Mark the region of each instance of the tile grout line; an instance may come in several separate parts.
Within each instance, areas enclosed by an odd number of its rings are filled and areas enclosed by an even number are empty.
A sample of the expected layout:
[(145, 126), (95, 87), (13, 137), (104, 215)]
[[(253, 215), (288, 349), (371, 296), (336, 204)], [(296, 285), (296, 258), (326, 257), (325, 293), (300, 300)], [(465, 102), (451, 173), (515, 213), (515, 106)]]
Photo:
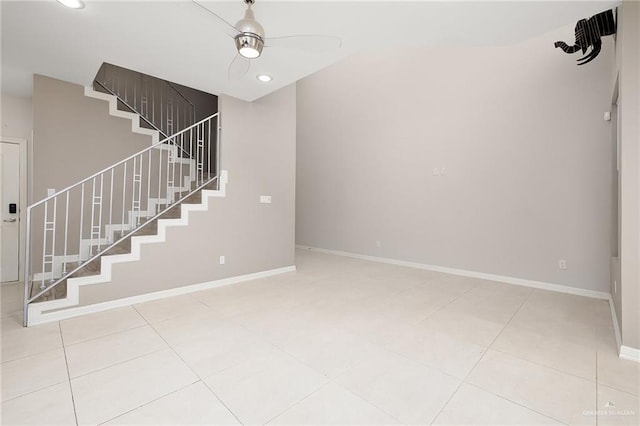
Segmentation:
[[(239, 327), (276, 351), (280, 352), (303, 365), (318, 374), (329, 380), (301, 399), (277, 414), (264, 424), (267, 424), (308, 398), (326, 386), (330, 383), (338, 385), (321, 371), (314, 367), (299, 359), (274, 343), (268, 340), (251, 330), (239, 321), (229, 320), (231, 324)], [(218, 396), (209, 386), (205, 381), (201, 379), (202, 382), (209, 390), (242, 425), (243, 423), (235, 414)], [(398, 419), (384, 410), (350, 391), (353, 395), (393, 418), (401, 423)], [(234, 366), (230, 366), (219, 371), (219, 373), (233, 367)], [(176, 353), (176, 354), (190, 369), (190, 366)], [(211, 310), (213, 308), (203, 303), (207, 309)], [(169, 347), (173, 349), (169, 343), (165, 341)], [(201, 376), (192, 370), (199, 378)], [(301, 303), (300, 306), (304, 305), (306, 303)], [(153, 328), (153, 326), (150, 322), (149, 325)], [(277, 284), (285, 285), (281, 282)], [(154, 329), (158, 334), (157, 330)], [(165, 339), (160, 336), (163, 340)]]
[[(442, 370), (441, 368), (429, 365), (423, 362), (414, 360), (404, 354), (395, 351), (395, 350), (387, 348), (375, 342), (368, 341), (368, 343), (373, 345), (388, 352), (399, 356), (405, 359), (418, 364), (438, 371), (457, 380), (464, 380), (449, 373)], [(418, 324), (432, 317), (437, 313), (442, 311), (447, 307), (460, 299), (477, 287), (476, 283), (468, 289), (461, 293), (450, 301), (444, 304), (418, 321), (413, 325)], [(477, 345), (476, 343), (470, 342), (471, 343), (481, 347), (485, 348), (480, 359), (482, 359), (487, 348), (481, 345)], [(477, 364), (476, 362), (467, 375), (474, 369)], [(452, 338), (455, 340), (463, 341), (464, 340)], [(429, 282), (427, 280), (421, 283)], [(457, 388), (454, 393), (454, 395), (457, 391)]]
[(144, 407), (165, 397), (171, 395), (187, 388), (201, 381), (202, 380), (197, 381), (186, 385), (159, 397), (149, 401), (139, 406), (133, 408), (106, 420), (97, 424), (102, 425), (119, 418), (140, 408)]
[[(120, 365), (124, 363), (138, 359), (167, 349), (168, 348), (161, 348), (152, 351), (129, 358), (115, 363), (76, 376), (72, 379), (77, 379), (106, 369)], [(69, 345), (69, 348), (79, 344), (82, 344), (103, 338), (113, 336), (117, 334), (123, 333), (149, 326), (148, 322), (147, 324), (142, 325), (108, 334), (94, 338), (75, 343)], [(63, 348), (65, 348), (65, 359), (66, 357), (66, 347), (63, 342)], [(58, 321), (59, 325), (62, 321)], [(62, 337), (62, 330), (60, 330), (61, 334)], [(149, 328), (153, 329), (152, 327)]]
[(594, 384), (596, 383), (595, 380), (589, 379), (578, 375), (568, 371), (563, 370), (559, 368), (539, 363), (540, 362), (530, 360), (514, 354), (504, 350), (493, 348), (489, 348), (492, 350), (509, 356), (547, 369), (574, 377), (578, 379), (584, 380)]
[[(268, 421), (267, 423), (274, 420), (276, 418), (300, 403), (323, 388), (329, 383), (332, 383), (336, 385), (379, 410), (402, 424), (402, 422), (393, 415), (372, 402), (356, 394), (350, 390), (345, 388), (339, 384), (335, 382), (335, 378), (330, 378), (326, 376), (330, 381), (307, 396)], [(421, 365), (427, 368), (435, 370), (456, 380), (460, 380), (460, 378), (454, 376), (435, 367), (426, 365), (411, 359), (404, 355), (388, 349), (376, 343), (367, 341), (368, 344), (372, 345), (381, 350), (397, 356), (406, 360), (407, 361)], [(464, 291), (447, 303), (446, 303), (417, 322), (423, 321), (456, 301), (477, 287), (477, 285), (472, 285), (471, 287)], [(294, 355), (290, 354), (271, 342), (267, 342), (276, 348), (286, 353), (298, 361), (312, 369), (318, 371), (317, 369), (300, 360)], [(338, 376), (346, 373), (353, 365), (351, 365), (344, 371), (338, 374)], [(428, 280), (420, 281), (420, 285), (429, 281)], [(461, 383), (452, 395), (454, 395), (463, 382)], [(239, 325), (246, 329), (241, 323)], [(246, 330), (251, 333), (251, 330)], [(321, 371), (320, 374), (324, 375)]]
[(277, 414), (262, 424), (266, 425), (268, 424), (280, 416), (284, 414), (312, 396), (324, 388), (329, 384), (333, 382), (332, 381), (328, 381), (301, 399)]
[(500, 331), (488, 346), (478, 360), (461, 381), (459, 385), (446, 402), (441, 408), (431, 421), (430, 424), (433, 424), (448, 405), (453, 398), (475, 369), (480, 363), (483, 359), (494, 343), (517, 314), (529, 299), (533, 291), (530, 291), (526, 298), (520, 305)]
[[(132, 307), (144, 320), (148, 325), (168, 347), (184, 364), (195, 376), (199, 378), (199, 379), (212, 394), (227, 410), (238, 422), (240, 425), (244, 424), (236, 415), (225, 403), (208, 385), (202, 378), (199, 374), (196, 373), (193, 369), (177, 352), (166, 340), (140, 312), (132, 304)], [(197, 381), (191, 384), (197, 383)], [(172, 393), (166, 394), (168, 395)]]
[[(163, 338), (159, 336), (167, 346), (153, 351), (130, 358), (108, 366), (103, 367), (81, 375), (74, 377), (74, 379), (82, 377), (113, 367), (157, 353), (168, 349), (172, 349)], [(157, 400), (186, 388), (202, 380), (198, 380), (182, 387), (145, 403), (139, 406), (104, 421), (98, 424), (103, 424), (119, 417)], [(148, 327), (157, 334), (157, 331), (151, 327), (144, 317), (136, 311), (147, 324), (113, 333), (95, 338), (90, 339), (70, 345), (71, 346), (81, 343), (83, 343), (98, 339), (102, 337), (106, 337), (125, 332), (145, 327)]]
[[(424, 317), (414, 323), (414, 325), (422, 322), (432, 317), (439, 312), (443, 311), (447, 307), (460, 299), (476, 288), (478, 287), (476, 283), (469, 288), (458, 295), (452, 295), (453, 299), (439, 307), (433, 311), (429, 313)], [(420, 284), (428, 283), (429, 280), (425, 280)], [(481, 344), (477, 346), (482, 346)]]
[[(625, 394), (629, 395), (635, 398), (640, 398), (640, 394), (636, 394), (631, 391), (620, 386), (606, 383), (601, 383), (593, 382), (600, 385)], [(630, 361), (633, 362), (635, 361)]]
[(523, 408), (558, 423), (568, 426), (571, 426), (566, 423), (548, 415), (526, 406), (516, 401), (511, 400), (479, 386), (471, 383), (465, 383), (466, 385), (471, 386), (484, 392), (489, 393), (500, 399)]
[[(24, 359), (39, 355), (56, 350), (60, 349), (63, 347), (62, 340), (61, 338), (61, 342), (60, 346), (37, 352), (29, 354), (25, 356), (20, 356), (20, 357), (7, 360), (1, 360), (0, 365), (5, 364), (16, 361), (24, 360)], [(4, 334), (6, 333), (0, 333), (1, 334), (3, 335), (3, 341), (4, 339)], [(21, 329), (23, 328), (21, 325)]]
[[(562, 424), (567, 424), (559, 419), (550, 416), (535, 409), (497, 394), (490, 390), (471, 383), (466, 383), (466, 380), (471, 373), (480, 362), (479, 360), (464, 380), (466, 384), (473, 386), (514, 404), (536, 413), (540, 415), (553, 420)], [(492, 342), (487, 349), (503, 353), (523, 361), (538, 365), (542, 367), (551, 369), (568, 375), (569, 373), (526, 360), (508, 353), (491, 348), (491, 347), (506, 328), (511, 321), (529, 299), (536, 289), (532, 289), (525, 300), (516, 311), (500, 332)], [(574, 376), (585, 380), (587, 379), (576, 376)], [(480, 359), (484, 358), (485, 353)]]
[(121, 365), (125, 363), (139, 359), (169, 349), (167, 348), (159, 348), (161, 349), (154, 350), (150, 352), (132, 357), (125, 360), (120, 361), (116, 363), (96, 369), (86, 373), (81, 374), (72, 378), (72, 380), (78, 379), (98, 372), (114, 367)]
[[(279, 352), (281, 352), (288, 357), (313, 371), (313, 372), (326, 378), (327, 382), (323, 384), (301, 399), (277, 414), (263, 424), (267, 424), (299, 404), (319, 391), (330, 383), (334, 383), (332, 379), (327, 376), (324, 372), (317, 368), (300, 359), (275, 343), (268, 340), (269, 339), (264, 338), (255, 332), (249, 329), (243, 324), (240, 322), (233, 322), (239, 327), (265, 344)], [(220, 371), (224, 371), (227, 369), (233, 367), (228, 367)]]
[[(598, 409), (598, 400), (597, 393), (598, 385), (597, 374), (598, 344), (598, 328), (596, 324), (596, 334), (595, 357), (596, 370), (595, 373), (595, 378), (592, 380), (565, 370), (555, 367), (539, 363), (539, 362), (527, 359), (520, 356), (501, 349), (491, 348), (492, 350), (529, 363), (566, 375), (572, 376), (578, 379), (587, 381), (594, 384), (596, 389), (596, 412)], [(504, 399), (506, 399), (484, 388), (480, 388)], [(516, 402), (507, 399), (509, 401), (515, 403), (531, 410), (532, 409)], [(553, 420), (560, 421), (557, 418)], [(598, 421), (596, 421), (596, 426), (598, 425)], [(612, 389), (621, 390), (616, 388)], [(497, 336), (494, 341), (497, 340)]]
[[(62, 380), (62, 381), (44, 386), (44, 387), (29, 391), (29, 392), (12, 397), (1, 401), (0, 404), (3, 404), (32, 394), (38, 392), (42, 391), (61, 384), (66, 380)], [(65, 381), (69, 381), (68, 379)]]
[(238, 422), (238, 424), (243, 425), (245, 425), (227, 405), (211, 388), (203, 379), (200, 380), (203, 384), (211, 393), (227, 410)]
[(393, 415), (389, 413), (385, 410), (372, 402), (358, 395), (349, 389), (346, 388), (335, 382), (335, 380), (327, 377), (329, 380), (318, 388), (303, 398), (284, 410), (273, 417), (263, 424), (268, 424), (292, 409), (304, 401), (311, 397), (330, 384), (336, 385), (341, 389), (349, 393), (366, 404), (370, 405), (382, 413), (387, 415), (395, 420), (400, 424), (404, 424)]
[(383, 408), (359, 395), (351, 390), (347, 388), (339, 383), (335, 382), (335, 379), (332, 379), (330, 382), (337, 386), (341, 389), (349, 393), (355, 397), (360, 399), (366, 403), (372, 406), (381, 412), (389, 416), (398, 422), (398, 424), (405, 424), (394, 415), (388, 412)]
[[(539, 363), (539, 362), (524, 358), (518, 355), (512, 353), (506, 350), (499, 349), (491, 347), (492, 351), (493, 350), (527, 362), (549, 369), (584, 380), (594, 383), (596, 383), (596, 379), (592, 379), (587, 378), (565, 370), (555, 367)], [(597, 325), (596, 327), (596, 337), (594, 347), (594, 351), (597, 355), (598, 346), (597, 336)], [(547, 291), (542, 289), (531, 289), (534, 291), (538, 290)], [(551, 339), (558, 340), (563, 340), (553, 337)], [(596, 373), (598, 372), (596, 367)], [(578, 297), (583, 297), (582, 295)]]
[(5, 361), (1, 361), (0, 365), (3, 365), (15, 362), (27, 360), (25, 359), (30, 358), (38, 356), (51, 352), (59, 350), (63, 348), (63, 346), (62, 345), (57, 347), (48, 349), (41, 352), (34, 353), (29, 355), (14, 359), (12, 359)]
[[(146, 324), (137, 325), (133, 327), (127, 328), (113, 332), (83, 340), (71, 343), (67, 346), (72, 346), (88, 342), (102, 338), (108, 337), (117, 334), (137, 329), (144, 327), (148, 325), (148, 323)], [(60, 323), (67, 320), (60, 320), (62, 321), (57, 321)], [(102, 311), (105, 312), (110, 312), (108, 311)], [(117, 309), (121, 309), (119, 308), (114, 308)]]
[(78, 425), (78, 420), (74, 394), (72, 385), (71, 380), (69, 368), (65, 345), (64, 344), (64, 337), (62, 331), (61, 323), (62, 322), (58, 321), (58, 325), (59, 329), (63, 352), (65, 360), (65, 365), (67, 373), (69, 387), (74, 415), (75, 420), (75, 424)]
[[(384, 352), (395, 355), (408, 361), (439, 372), (456, 380), (462, 379), (440, 369), (440, 368), (422, 363), (414, 360), (401, 353), (395, 351), (377, 343), (364, 339), (349, 331), (349, 333), (353, 335), (358, 339), (363, 341), (371, 345)], [(335, 383), (333, 379), (325, 376), (324, 372), (309, 364), (272, 342), (263, 338), (251, 330), (241, 323), (235, 323), (239, 326), (265, 343), (286, 354), (290, 357), (318, 373), (328, 378), (330, 381)], [(450, 301), (446, 303), (420, 320), (416, 322), (416, 324), (427, 319), (433, 315), (456, 301), (477, 287), (477, 285), (473, 285), (455, 297)], [(375, 406), (395, 419), (394, 416), (383, 410), (364, 398), (358, 397)], [(344, 374), (354, 366), (350, 365), (343, 371), (338, 374), (338, 376)], [(430, 280), (424, 280), (419, 283), (422, 285)]]

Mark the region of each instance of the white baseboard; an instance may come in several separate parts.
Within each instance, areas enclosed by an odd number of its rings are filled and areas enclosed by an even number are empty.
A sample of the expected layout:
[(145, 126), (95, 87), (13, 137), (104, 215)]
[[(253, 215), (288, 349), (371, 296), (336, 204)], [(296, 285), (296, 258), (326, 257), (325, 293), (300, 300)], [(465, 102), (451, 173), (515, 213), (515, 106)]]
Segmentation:
[(624, 359), (634, 361), (640, 363), (640, 350), (638, 349), (622, 345), (621, 344), (619, 353), (619, 357)]
[(37, 325), (71, 318), (92, 313), (100, 312), (116, 308), (128, 306), (135, 304), (167, 298), (191, 293), (203, 290), (235, 284), (295, 271), (296, 265), (248, 274), (202, 283), (135, 296), (84, 306), (80, 306), (63, 310), (46, 313), (33, 312), (29, 316), (29, 326)]
[(296, 245), (296, 248), (301, 249), (370, 261), (390, 264), (450, 274), (455, 275), (488, 280), (535, 288), (576, 295), (599, 299), (610, 300), (610, 294), (598, 291), (578, 288), (562, 285), (536, 281), (513, 277), (485, 273), (413, 262), (338, 251), (320, 248)]
[(621, 352), (622, 342), (620, 328), (612, 296), (609, 300), (610, 309), (612, 317), (612, 321), (616, 340), (616, 344), (619, 355)]
[(612, 319), (615, 335), (618, 352), (620, 358), (640, 363), (640, 349), (633, 348), (628, 346), (622, 345), (622, 340), (614, 303), (612, 298), (610, 298), (609, 302), (612, 315)]

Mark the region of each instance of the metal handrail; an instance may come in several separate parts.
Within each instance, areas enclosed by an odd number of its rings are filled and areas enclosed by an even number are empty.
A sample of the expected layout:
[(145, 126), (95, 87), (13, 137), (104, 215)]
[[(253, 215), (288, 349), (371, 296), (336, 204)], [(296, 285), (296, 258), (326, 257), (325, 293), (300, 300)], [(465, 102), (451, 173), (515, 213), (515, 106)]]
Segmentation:
[[(24, 321), (27, 326), (28, 305), (110, 249), (150, 223), (175, 205), (217, 178), (220, 170), (220, 114), (216, 113), (70, 186), (27, 207), (26, 216), (26, 236), (24, 306)], [(178, 145), (189, 148), (189, 157), (178, 157)], [(31, 283), (40, 282), (40, 291), (30, 298)], [(169, 148), (153, 151), (163, 145)], [(41, 256), (41, 264), (33, 261)], [(67, 263), (72, 268), (67, 271)], [(42, 233), (35, 236), (35, 231)]]
[[(119, 98), (133, 111), (140, 115), (148, 123), (166, 135), (175, 133), (175, 131), (191, 125), (196, 121), (196, 107), (175, 85), (166, 80), (144, 74), (108, 63), (103, 63), (94, 80), (98, 85)], [(132, 102), (127, 101), (132, 98)]]
[(195, 105), (186, 97), (184, 95), (178, 88), (176, 88), (174, 84), (166, 80), (162, 80), (166, 83), (188, 103), (195, 109)]
[(199, 125), (214, 118), (219, 116), (220, 113), (215, 113), (185, 129), (178, 132), (172, 136), (166, 138), (161, 141), (146, 148), (100, 171), (70, 186), (28, 206), (27, 209), (35, 207), (58, 196), (59, 195), (81, 185), (81, 184), (89, 181), (94, 178), (99, 176), (124, 163), (146, 152), (170, 141), (178, 136), (187, 132)]
[[(72, 270), (66, 273), (65, 277), (59, 278), (52, 284), (48, 286), (35, 295), (27, 299), (25, 302), (30, 303), (37, 299), (44, 294), (50, 291), (65, 279), (82, 269), (87, 264), (98, 258), (110, 249), (118, 245), (135, 233), (142, 229), (164, 214), (169, 209), (165, 209), (148, 219), (136, 228), (123, 236), (121, 238), (114, 242), (107, 248), (99, 252), (87, 259)], [(184, 201), (194, 193), (203, 188), (218, 178), (218, 176), (214, 176), (178, 200), (173, 203), (178, 204)]]

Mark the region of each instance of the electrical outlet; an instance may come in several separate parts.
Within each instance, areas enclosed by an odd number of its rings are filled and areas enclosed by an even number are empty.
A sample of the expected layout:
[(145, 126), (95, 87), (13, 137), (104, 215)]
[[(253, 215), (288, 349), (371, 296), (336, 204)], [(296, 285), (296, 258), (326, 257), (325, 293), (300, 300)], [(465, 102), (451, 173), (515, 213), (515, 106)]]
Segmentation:
[(440, 169), (438, 168), (434, 168), (433, 171), (433, 176), (439, 176), (440, 172)]
[(442, 167), (440, 170), (440, 175), (446, 175), (447, 173), (447, 169), (446, 167)]
[(376, 244), (376, 247), (380, 248), (382, 245), (381, 241), (377, 240), (375, 244)]
[(568, 269), (567, 268), (567, 261), (564, 259), (560, 259), (558, 263), (559, 269), (564, 270)]
[(219, 259), (219, 263), (222, 265), (224, 265), (226, 262), (225, 256), (220, 256)]

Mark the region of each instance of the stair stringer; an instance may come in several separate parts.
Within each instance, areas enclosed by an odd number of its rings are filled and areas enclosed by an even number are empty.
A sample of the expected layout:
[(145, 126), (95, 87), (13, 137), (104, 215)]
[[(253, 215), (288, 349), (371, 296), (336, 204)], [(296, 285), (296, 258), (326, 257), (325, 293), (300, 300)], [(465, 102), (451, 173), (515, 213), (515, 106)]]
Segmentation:
[(88, 97), (105, 101), (109, 103), (109, 114), (113, 116), (128, 119), (132, 122), (131, 128), (132, 132), (149, 136), (153, 139), (151, 145), (157, 144), (160, 140), (159, 132), (157, 130), (149, 129), (140, 126), (140, 115), (130, 112), (123, 111), (118, 109), (118, 101), (116, 96), (94, 90), (91, 86), (84, 86), (84, 95)]
[[(167, 204), (167, 198), (149, 198), (148, 206), (146, 210), (136, 211), (131, 210), (127, 211), (127, 222), (123, 224), (115, 224), (105, 225), (105, 237), (98, 239), (82, 239), (80, 242), (80, 254), (69, 254), (65, 256), (61, 255), (53, 257), (52, 271), (44, 273), (40, 272), (34, 274), (33, 281), (49, 280), (61, 277), (64, 263), (77, 262), (81, 259), (87, 259), (90, 252), (93, 247), (104, 246), (110, 245), (114, 240), (114, 233), (120, 231), (127, 231), (136, 226), (137, 218), (145, 219), (154, 216), (157, 212), (157, 205), (163, 205)], [(191, 189), (191, 183), (196, 180), (195, 171), (195, 160), (181, 158), (176, 155), (177, 149), (175, 146), (167, 145), (158, 146), (157, 149), (173, 151), (173, 154), (171, 163), (180, 163), (185, 164), (188, 168), (189, 174), (184, 176), (180, 186), (173, 186), (169, 187), (169, 195), (171, 200), (175, 200), (175, 193), (186, 192)]]
[(67, 279), (67, 297), (60, 299), (28, 304), (28, 326), (61, 320), (76, 315), (70, 315), (63, 309), (72, 308), (79, 305), (80, 287), (87, 285), (105, 284), (111, 281), (112, 265), (120, 263), (139, 261), (143, 245), (166, 242), (166, 228), (177, 226), (187, 226), (189, 222), (189, 212), (194, 211), (206, 211), (209, 207), (209, 198), (214, 197), (226, 197), (226, 185), (228, 181), (228, 171), (222, 170), (220, 177), (219, 190), (202, 190), (202, 201), (198, 204), (181, 204), (181, 217), (176, 219), (158, 219), (158, 229), (156, 235), (135, 236), (131, 237), (131, 253), (115, 255), (105, 255), (101, 257), (101, 273), (97, 275)]

